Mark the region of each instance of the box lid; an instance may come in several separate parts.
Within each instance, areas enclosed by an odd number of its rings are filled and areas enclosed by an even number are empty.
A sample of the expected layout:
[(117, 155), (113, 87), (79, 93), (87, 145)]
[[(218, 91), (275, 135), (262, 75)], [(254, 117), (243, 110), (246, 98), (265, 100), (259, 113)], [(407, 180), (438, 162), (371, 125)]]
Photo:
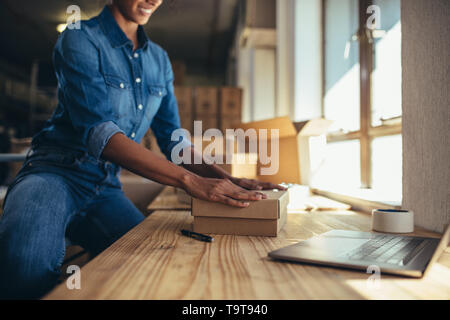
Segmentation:
[(267, 195), (267, 199), (256, 201), (252, 201), (247, 208), (238, 208), (215, 202), (206, 201), (193, 198), (192, 203), (192, 216), (215, 217), (242, 218), (251, 219), (278, 219), (280, 216), (280, 211), (287, 207), (289, 200), (289, 193), (286, 191), (266, 191), (259, 191)]
[(245, 130), (250, 129), (255, 129), (259, 136), (259, 130), (263, 129), (267, 129), (268, 131), (272, 129), (279, 129), (279, 139), (283, 138), (297, 136), (298, 133), (302, 136), (317, 136), (326, 133), (329, 127), (333, 121), (321, 118), (313, 119), (308, 121), (298, 122), (293, 122), (287, 117), (282, 117), (259, 121), (238, 124), (240, 125), (237, 127)]
[(252, 122), (244, 123), (239, 124), (238, 128), (240, 128), (244, 130), (253, 129), (257, 130), (257, 134), (259, 137), (259, 130), (264, 129), (268, 129), (268, 137), (270, 137), (269, 129), (279, 129), (279, 138), (283, 138), (287, 137), (296, 136), (297, 132), (291, 120), (287, 117), (282, 117), (265, 120)]
[(318, 136), (326, 133), (328, 129), (334, 121), (325, 119), (321, 118), (317, 118), (319, 119), (314, 119), (307, 121), (300, 122), (296, 122), (293, 124), (296, 129), (297, 132), (302, 136)]

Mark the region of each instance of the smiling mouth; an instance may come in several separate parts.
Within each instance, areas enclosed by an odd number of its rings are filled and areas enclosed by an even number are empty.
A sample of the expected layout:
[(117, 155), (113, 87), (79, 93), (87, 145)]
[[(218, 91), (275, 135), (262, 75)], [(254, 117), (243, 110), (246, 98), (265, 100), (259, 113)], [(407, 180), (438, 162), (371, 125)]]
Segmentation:
[(146, 15), (150, 15), (153, 11), (153, 9), (151, 9), (139, 8), (139, 10), (142, 14)]

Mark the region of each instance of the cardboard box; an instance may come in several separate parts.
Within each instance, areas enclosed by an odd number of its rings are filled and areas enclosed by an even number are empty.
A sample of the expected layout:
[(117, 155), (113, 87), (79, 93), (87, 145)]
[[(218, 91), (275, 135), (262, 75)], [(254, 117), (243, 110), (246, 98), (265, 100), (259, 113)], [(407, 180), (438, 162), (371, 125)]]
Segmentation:
[(228, 117), (233, 116), (239, 119), (241, 118), (242, 100), (242, 89), (235, 87), (221, 87), (219, 97), (220, 101), (220, 113), (222, 117)]
[(175, 86), (174, 89), (174, 93), (176, 97), (178, 105), (179, 114), (181, 115), (185, 115), (187, 114), (192, 116), (193, 112), (193, 88), (189, 87), (181, 86)]
[(181, 128), (183, 128), (187, 130), (192, 134), (193, 130), (193, 119), (192, 114), (184, 114), (180, 113), (179, 115)]
[(226, 163), (226, 158), (227, 157), (223, 156), (223, 164), (218, 165), (228, 173), (234, 177), (241, 178), (253, 179), (257, 179), (257, 174), (258, 164), (257, 166), (258, 155), (255, 153), (233, 153), (231, 163)]
[(236, 235), (259, 236), (277, 236), (287, 220), (287, 206), (289, 202), (289, 193), (286, 191), (263, 191), (268, 197), (267, 199), (251, 202), (250, 206), (246, 208), (240, 208), (232, 207), (219, 203), (206, 201), (193, 198), (192, 203), (192, 215), (194, 216), (193, 231), (201, 233), (224, 234)]
[(202, 118), (205, 116), (211, 116), (218, 117), (218, 89), (215, 87), (195, 87), (195, 99), (194, 110), (196, 118)]
[(226, 131), (226, 129), (233, 129), (238, 126), (239, 126), (241, 122), (241, 118), (237, 116), (232, 116), (234, 115), (230, 116), (222, 116), (220, 120), (220, 128), (224, 135), (225, 135)]
[(196, 117), (195, 121), (202, 121), (202, 132), (204, 135), (204, 132), (208, 129), (214, 128), (215, 129), (219, 129), (219, 125), (217, 116), (201, 115), (203, 116), (197, 117)]
[[(258, 170), (258, 180), (276, 183), (294, 183), (308, 185), (311, 179), (311, 153), (312, 147), (310, 138), (323, 135), (322, 144), (326, 143), (325, 134), (333, 121), (322, 119), (316, 119), (308, 121), (295, 123), (291, 122), (288, 117), (281, 117), (268, 120), (240, 124), (239, 127), (245, 130), (254, 128), (260, 138), (260, 129), (267, 129), (267, 149), (269, 155), (274, 159), (273, 155), (269, 153), (272, 148), (271, 133), (271, 129), (279, 129), (279, 141), (278, 172), (271, 175), (261, 175), (261, 169), (269, 167), (274, 164), (261, 164), (261, 153), (259, 153)], [(258, 151), (259, 149), (259, 139), (258, 141)]]

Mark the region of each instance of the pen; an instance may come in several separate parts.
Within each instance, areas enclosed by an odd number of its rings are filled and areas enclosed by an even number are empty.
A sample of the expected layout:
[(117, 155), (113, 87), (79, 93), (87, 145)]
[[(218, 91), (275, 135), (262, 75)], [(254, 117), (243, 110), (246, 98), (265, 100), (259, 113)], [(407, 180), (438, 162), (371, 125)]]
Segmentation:
[(215, 239), (211, 237), (206, 235), (183, 229), (184, 230), (181, 230), (182, 235), (193, 238), (200, 241), (209, 242), (211, 242)]

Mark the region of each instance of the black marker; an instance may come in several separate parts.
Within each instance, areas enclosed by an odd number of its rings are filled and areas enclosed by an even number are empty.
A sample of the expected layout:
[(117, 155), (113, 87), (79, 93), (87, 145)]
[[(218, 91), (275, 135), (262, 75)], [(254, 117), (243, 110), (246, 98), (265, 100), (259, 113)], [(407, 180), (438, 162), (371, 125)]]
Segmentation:
[(209, 242), (211, 242), (215, 239), (211, 237), (206, 235), (183, 229), (184, 230), (181, 230), (182, 235), (193, 238), (200, 241)]

